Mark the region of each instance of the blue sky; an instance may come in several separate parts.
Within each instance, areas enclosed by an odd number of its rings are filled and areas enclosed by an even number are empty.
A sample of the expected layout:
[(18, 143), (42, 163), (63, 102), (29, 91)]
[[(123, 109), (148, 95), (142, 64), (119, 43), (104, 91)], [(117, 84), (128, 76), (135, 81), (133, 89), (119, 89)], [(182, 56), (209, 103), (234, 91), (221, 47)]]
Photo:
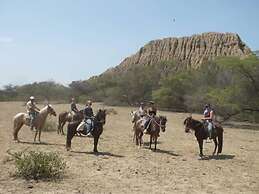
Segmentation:
[(36, 81), (53, 80), (66, 84), (74, 80), (82, 80), (101, 73), (110, 67), (117, 65), (126, 57), (134, 53), (142, 46), (151, 40), (167, 37), (180, 37), (205, 32), (234, 32), (239, 34), (252, 50), (259, 50), (259, 1), (254, 0), (159, 0), (47, 0), (0, 0), (0, 87), (7, 84), (22, 84)]

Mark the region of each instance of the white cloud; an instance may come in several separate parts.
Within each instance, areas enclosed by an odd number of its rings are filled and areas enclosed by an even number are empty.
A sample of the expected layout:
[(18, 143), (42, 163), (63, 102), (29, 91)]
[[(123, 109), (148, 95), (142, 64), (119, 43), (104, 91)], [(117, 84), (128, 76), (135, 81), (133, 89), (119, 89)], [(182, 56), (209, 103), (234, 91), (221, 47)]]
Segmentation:
[(13, 43), (14, 41), (15, 40), (11, 37), (5, 36), (0, 36), (0, 43)]

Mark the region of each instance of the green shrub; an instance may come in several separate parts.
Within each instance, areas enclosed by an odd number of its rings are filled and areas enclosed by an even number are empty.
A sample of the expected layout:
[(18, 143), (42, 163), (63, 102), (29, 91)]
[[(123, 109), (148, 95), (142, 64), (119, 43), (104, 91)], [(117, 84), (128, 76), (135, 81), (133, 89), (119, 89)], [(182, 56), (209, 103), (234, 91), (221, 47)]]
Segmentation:
[(64, 173), (66, 167), (66, 163), (64, 161), (57, 153), (51, 152), (47, 153), (39, 151), (39, 152), (34, 151), (31, 151), (27, 152), (17, 152), (11, 155), (13, 155), (15, 159), (16, 172), (16, 176), (22, 177), (26, 179), (36, 179), (34, 180), (43, 179), (56, 179), (61, 178)]

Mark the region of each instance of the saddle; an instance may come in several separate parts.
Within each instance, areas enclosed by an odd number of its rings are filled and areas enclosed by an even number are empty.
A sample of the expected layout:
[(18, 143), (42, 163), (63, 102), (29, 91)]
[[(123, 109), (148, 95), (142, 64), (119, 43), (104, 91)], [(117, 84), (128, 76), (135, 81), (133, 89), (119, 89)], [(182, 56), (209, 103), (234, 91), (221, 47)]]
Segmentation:
[(91, 132), (92, 132), (94, 125), (93, 126), (93, 121), (91, 119), (87, 119), (83, 121), (79, 124), (79, 125), (76, 130), (80, 133), (86, 135), (90, 133)]

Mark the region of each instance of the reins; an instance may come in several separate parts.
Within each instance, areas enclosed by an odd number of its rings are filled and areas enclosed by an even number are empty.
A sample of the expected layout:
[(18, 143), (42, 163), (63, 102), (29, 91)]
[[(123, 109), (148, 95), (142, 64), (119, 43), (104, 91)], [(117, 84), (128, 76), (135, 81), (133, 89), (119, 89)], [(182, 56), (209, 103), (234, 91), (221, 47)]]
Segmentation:
[(152, 120), (153, 121), (159, 126), (159, 128), (165, 127), (167, 125), (162, 125), (162, 120), (160, 118), (160, 123), (159, 123), (154, 119), (156, 118), (152, 118), (150, 122), (150, 124)]

